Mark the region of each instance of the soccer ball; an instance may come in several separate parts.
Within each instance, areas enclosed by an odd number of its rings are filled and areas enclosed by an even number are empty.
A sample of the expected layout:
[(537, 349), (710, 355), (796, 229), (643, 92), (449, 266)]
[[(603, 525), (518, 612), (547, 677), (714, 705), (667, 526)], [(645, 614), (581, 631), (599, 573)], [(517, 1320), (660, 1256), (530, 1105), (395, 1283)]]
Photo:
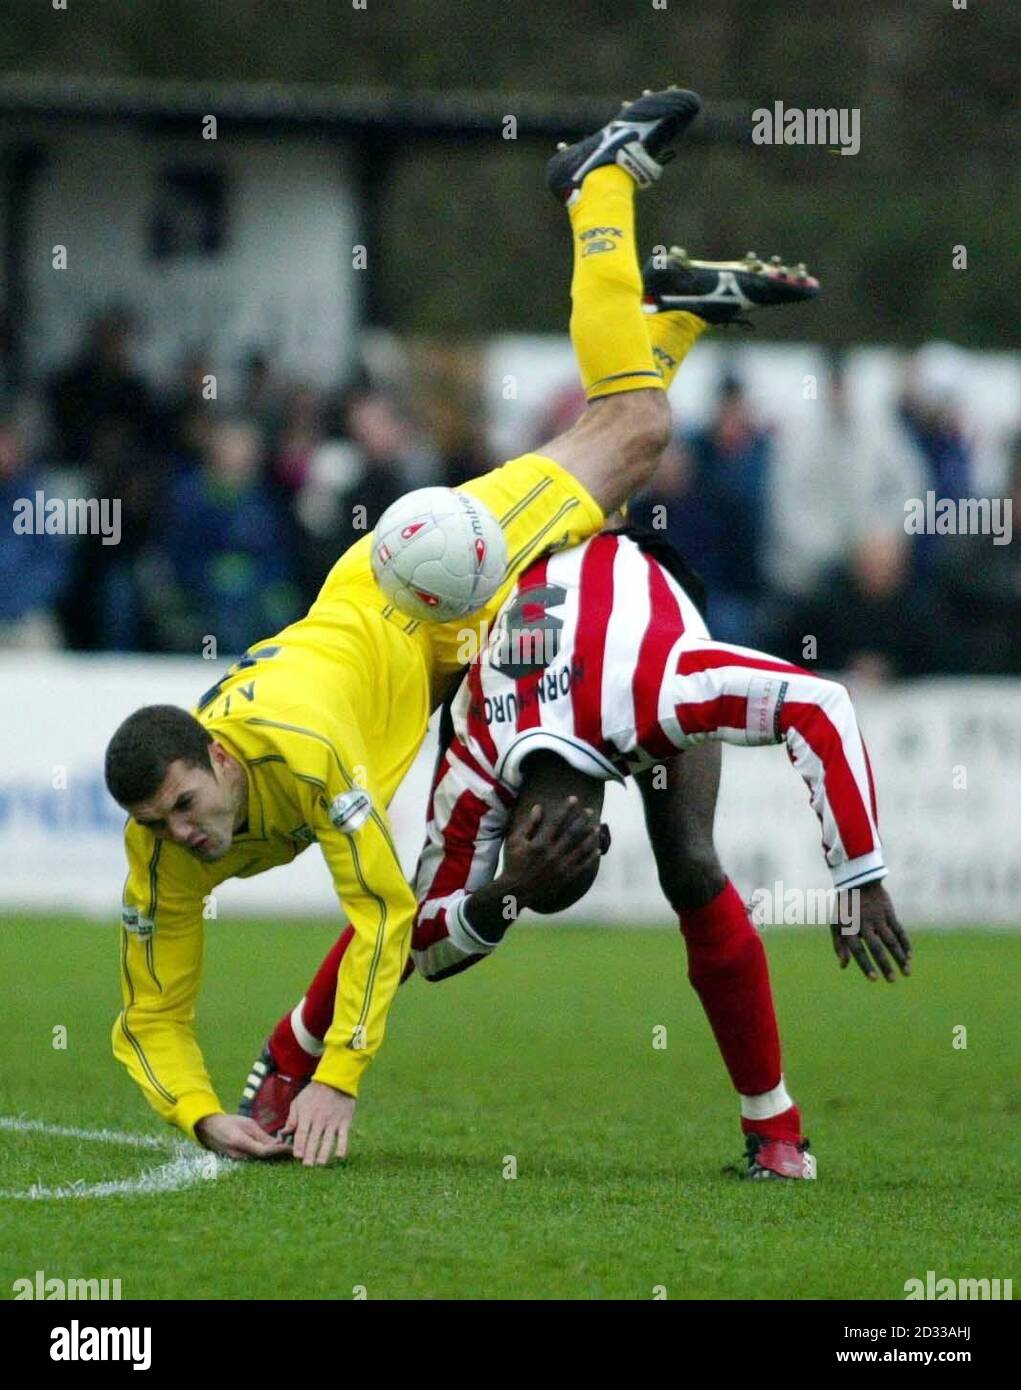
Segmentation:
[(484, 606), (503, 582), (507, 561), (506, 541), (498, 521), (485, 505), (468, 494), (447, 487), (427, 487), (408, 492), (385, 511), (376, 526), (372, 542), (372, 567), (376, 580), (388, 598), (400, 611), (415, 618), (441, 622), (461, 617)]

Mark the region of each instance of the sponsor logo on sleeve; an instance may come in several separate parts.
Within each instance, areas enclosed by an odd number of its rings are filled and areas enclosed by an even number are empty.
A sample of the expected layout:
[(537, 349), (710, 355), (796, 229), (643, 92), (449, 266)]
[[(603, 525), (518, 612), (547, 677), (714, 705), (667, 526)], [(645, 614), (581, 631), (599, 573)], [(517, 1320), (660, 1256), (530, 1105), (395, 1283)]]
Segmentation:
[(789, 682), (772, 675), (755, 675), (748, 684), (746, 730), (749, 746), (770, 744), (780, 741), (780, 715), (787, 696)]
[(354, 788), (333, 798), (328, 809), (328, 816), (334, 827), (346, 834), (354, 834), (366, 821), (372, 812), (372, 801), (368, 792), (363, 789)]
[(122, 924), (125, 929), (134, 933), (141, 937), (147, 937), (153, 933), (155, 925), (153, 920), (141, 914), (136, 907), (124, 906), (122, 910)]
[(607, 238), (587, 242), (581, 254), (583, 258), (603, 253), (615, 251), (617, 248), (617, 243)]

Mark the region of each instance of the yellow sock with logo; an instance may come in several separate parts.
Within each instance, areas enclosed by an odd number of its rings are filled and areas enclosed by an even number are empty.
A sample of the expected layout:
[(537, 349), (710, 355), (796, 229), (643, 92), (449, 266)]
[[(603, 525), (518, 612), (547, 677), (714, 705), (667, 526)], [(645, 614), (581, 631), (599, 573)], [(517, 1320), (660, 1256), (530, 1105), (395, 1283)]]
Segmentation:
[(665, 389), (669, 388), (683, 361), (697, 340), (709, 325), (705, 320), (688, 311), (672, 310), (651, 315), (644, 315), (652, 356), (659, 372)]
[(665, 387), (654, 359), (648, 330), (641, 307), (642, 283), (635, 241), (634, 197), (637, 189), (631, 176), (617, 165), (606, 165), (588, 173), (568, 210), (572, 227), (574, 256), (570, 334), (588, 400), (637, 389)]

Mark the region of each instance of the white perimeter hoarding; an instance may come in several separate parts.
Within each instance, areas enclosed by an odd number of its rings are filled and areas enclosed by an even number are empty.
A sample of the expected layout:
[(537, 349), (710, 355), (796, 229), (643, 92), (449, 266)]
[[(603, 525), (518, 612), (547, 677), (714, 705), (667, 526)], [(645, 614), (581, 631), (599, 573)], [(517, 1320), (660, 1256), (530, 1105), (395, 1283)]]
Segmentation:
[[(859, 718), (871, 752), (890, 873), (889, 885), (905, 925), (1017, 926), (1021, 913), (1021, 819), (1017, 807), (1021, 773), (1021, 683), (1008, 680), (924, 681), (857, 695)], [(124, 817), (105, 792), (101, 773), (105, 743), (121, 718), (147, 702), (192, 705), (227, 664), (183, 658), (28, 656), (0, 653), (0, 910), (78, 911), (116, 920), (124, 874), (121, 832)], [(777, 891), (829, 888), (816, 822), (802, 780), (780, 748), (726, 749), (716, 835), (724, 864), (747, 901), (763, 891), (779, 902)], [(614, 841), (593, 891), (571, 917), (630, 926), (667, 921), (670, 914), (659, 891), (634, 787), (611, 786), (605, 806)], [(253, 879), (226, 884), (218, 895), (219, 914), (339, 914), (319, 850), (313, 845), (292, 864)], [(434, 749), (432, 732), (391, 809), (397, 841), (409, 873), (417, 858)]]

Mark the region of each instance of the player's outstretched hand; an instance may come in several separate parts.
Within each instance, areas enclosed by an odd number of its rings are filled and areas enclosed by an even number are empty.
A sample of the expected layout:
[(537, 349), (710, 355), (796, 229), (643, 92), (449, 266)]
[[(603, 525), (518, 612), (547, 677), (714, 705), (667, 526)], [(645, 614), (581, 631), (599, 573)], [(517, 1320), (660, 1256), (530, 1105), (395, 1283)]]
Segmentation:
[(831, 926), (834, 948), (842, 970), (854, 959), (870, 982), (878, 978), (876, 966), (887, 981), (893, 983), (896, 977), (890, 957), (894, 960), (902, 975), (910, 975), (911, 942), (896, 916), (891, 899), (879, 880), (864, 886), (839, 895), (837, 919)]
[(196, 1124), (196, 1133), (203, 1145), (215, 1152), (234, 1159), (268, 1159), (286, 1157), (289, 1153), (289, 1147), (265, 1132), (253, 1118), (234, 1114), (218, 1113), (205, 1117)]
[(567, 797), (561, 809), (552, 811), (537, 804), (512, 830), (504, 844), (504, 865), (501, 882), (518, 897), (520, 906), (532, 906), (534, 901), (540, 904), (548, 894), (558, 892), (563, 885), (592, 871), (608, 847), (608, 831), (600, 825), (591, 809), (582, 809), (576, 796)]
[(280, 1131), (281, 1136), (293, 1135), (293, 1154), (306, 1166), (326, 1165), (334, 1156), (341, 1158), (346, 1157), (348, 1136), (356, 1105), (356, 1097), (313, 1080), (302, 1090), (291, 1104), (286, 1123)]

